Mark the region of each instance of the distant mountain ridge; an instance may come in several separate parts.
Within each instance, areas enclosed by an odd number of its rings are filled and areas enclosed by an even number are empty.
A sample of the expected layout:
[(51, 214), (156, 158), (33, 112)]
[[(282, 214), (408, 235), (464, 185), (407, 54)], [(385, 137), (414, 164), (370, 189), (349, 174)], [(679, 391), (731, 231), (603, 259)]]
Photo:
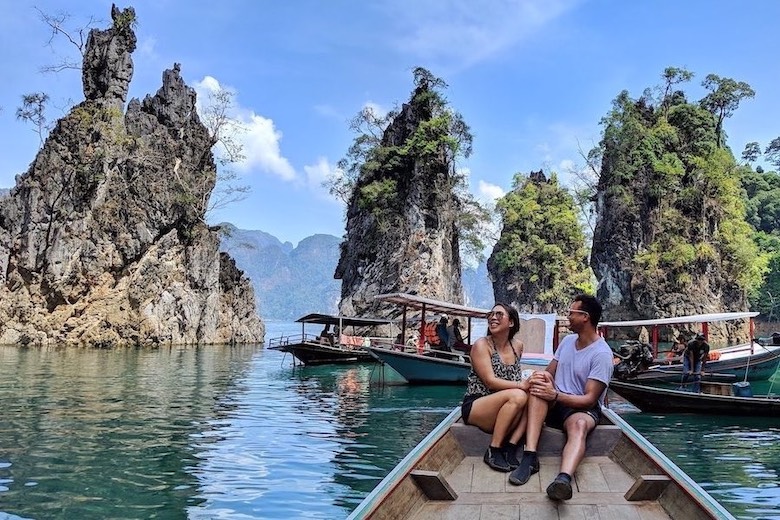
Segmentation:
[(222, 224), (221, 250), (229, 253), (235, 260), (237, 265), (251, 280), (259, 313), (265, 319), (294, 320), (311, 312), (336, 313), (342, 283), (332, 277), (338, 260), (340, 239), (332, 235), (318, 234), (305, 238), (296, 246), (289, 242), (283, 242), (274, 236), (260, 230), (241, 230), (230, 224)]
[[(340, 297), (341, 281), (333, 278), (339, 255), (340, 238), (325, 234), (316, 234), (304, 239), (296, 246), (289, 242), (283, 242), (271, 234), (258, 230), (242, 230), (228, 223), (222, 223), (221, 250), (230, 254), (238, 266), (252, 281), (258, 311), (263, 319), (294, 320), (306, 314), (316, 312), (336, 314)], [(466, 305), (487, 308), (493, 304), (493, 292), (484, 261), (476, 269), (463, 267), (463, 282)]]

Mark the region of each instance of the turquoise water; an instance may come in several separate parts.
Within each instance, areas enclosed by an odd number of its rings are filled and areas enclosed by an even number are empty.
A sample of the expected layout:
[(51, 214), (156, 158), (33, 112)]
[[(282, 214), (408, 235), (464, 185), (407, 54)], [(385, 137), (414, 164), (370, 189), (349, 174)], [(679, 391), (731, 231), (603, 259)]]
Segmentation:
[[(291, 356), (253, 346), (137, 350), (104, 350), (0, 347), (0, 519), (267, 518), (344, 518), (387, 472), (459, 402), (464, 389), (455, 387), (370, 386), (373, 365), (292, 369)], [(780, 419), (728, 421), (721, 418), (671, 417), (633, 413), (627, 405), (622, 413), (740, 518), (780, 518), (780, 443)], [(269, 322), (268, 337), (300, 332), (299, 325)]]
[[(157, 518), (311, 518), (334, 519), (345, 517), (403, 456), (452, 410), (463, 394), (459, 388), (368, 387), (373, 365), (292, 369), (290, 357), (255, 346), (135, 350), (78, 350), (0, 347), (0, 518), (50, 519)], [(269, 325), (271, 335), (289, 325)]]

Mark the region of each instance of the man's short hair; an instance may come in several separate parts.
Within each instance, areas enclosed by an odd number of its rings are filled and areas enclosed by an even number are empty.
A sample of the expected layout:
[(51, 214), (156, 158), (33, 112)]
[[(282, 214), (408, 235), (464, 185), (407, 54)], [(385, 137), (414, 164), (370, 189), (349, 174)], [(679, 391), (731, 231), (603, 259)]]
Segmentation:
[(579, 294), (574, 298), (574, 302), (579, 301), (581, 304), (580, 309), (588, 313), (590, 322), (593, 326), (597, 326), (601, 318), (602, 312), (602, 307), (598, 300), (594, 296), (586, 294)]

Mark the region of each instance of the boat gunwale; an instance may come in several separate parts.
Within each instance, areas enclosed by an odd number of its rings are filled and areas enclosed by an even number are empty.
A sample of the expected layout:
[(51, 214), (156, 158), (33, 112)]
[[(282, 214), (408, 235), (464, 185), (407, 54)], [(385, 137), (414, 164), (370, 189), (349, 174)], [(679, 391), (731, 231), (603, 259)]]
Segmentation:
[[(664, 474), (670, 477), (675, 485), (709, 516), (718, 519), (736, 520), (734, 516), (718, 502), (658, 448), (636, 430), (614, 411), (608, 408), (603, 408), (603, 416), (621, 430), (623, 436)], [(388, 474), (363, 500), (348, 516), (347, 520), (367, 518), (375, 513), (382, 502), (398, 488), (414, 467), (450, 430), (453, 424), (461, 418), (461, 410), (459, 405), (444, 419), (393, 468)]]
[(346, 520), (364, 518), (373, 513), (386, 497), (392, 493), (403, 481), (407, 474), (412, 470), (414, 465), (418, 462), (449, 432), (450, 428), (461, 416), (461, 409), (458, 405), (396, 465), (348, 516)]
[(605, 417), (622, 430), (624, 435), (657, 466), (660, 470), (671, 478), (679, 488), (708, 513), (713, 518), (736, 519), (733, 515), (696, 482), (657, 447), (628, 423), (616, 411), (603, 407), (602, 412)]

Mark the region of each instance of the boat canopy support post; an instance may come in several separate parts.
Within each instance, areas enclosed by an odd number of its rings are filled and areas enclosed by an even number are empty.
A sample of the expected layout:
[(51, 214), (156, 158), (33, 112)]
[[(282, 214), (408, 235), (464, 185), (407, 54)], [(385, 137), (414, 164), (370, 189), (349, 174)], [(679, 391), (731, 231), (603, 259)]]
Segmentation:
[(421, 307), (420, 332), (417, 349), (419, 354), (423, 353), (425, 345), (425, 330), (426, 322), (425, 318), (426, 314), (426, 305), (424, 302)]
[(754, 320), (753, 318), (749, 318), (749, 339), (751, 346), (751, 355), (755, 353), (755, 344), (754, 340), (755, 330), (755, 325)]
[(702, 325), (702, 333), (705, 337), (705, 341), (709, 341), (709, 323), (707, 322), (703, 322)]
[(652, 340), (653, 357), (658, 359), (658, 349), (659, 337), (658, 326), (654, 325), (652, 328), (652, 337), (651, 342)]

